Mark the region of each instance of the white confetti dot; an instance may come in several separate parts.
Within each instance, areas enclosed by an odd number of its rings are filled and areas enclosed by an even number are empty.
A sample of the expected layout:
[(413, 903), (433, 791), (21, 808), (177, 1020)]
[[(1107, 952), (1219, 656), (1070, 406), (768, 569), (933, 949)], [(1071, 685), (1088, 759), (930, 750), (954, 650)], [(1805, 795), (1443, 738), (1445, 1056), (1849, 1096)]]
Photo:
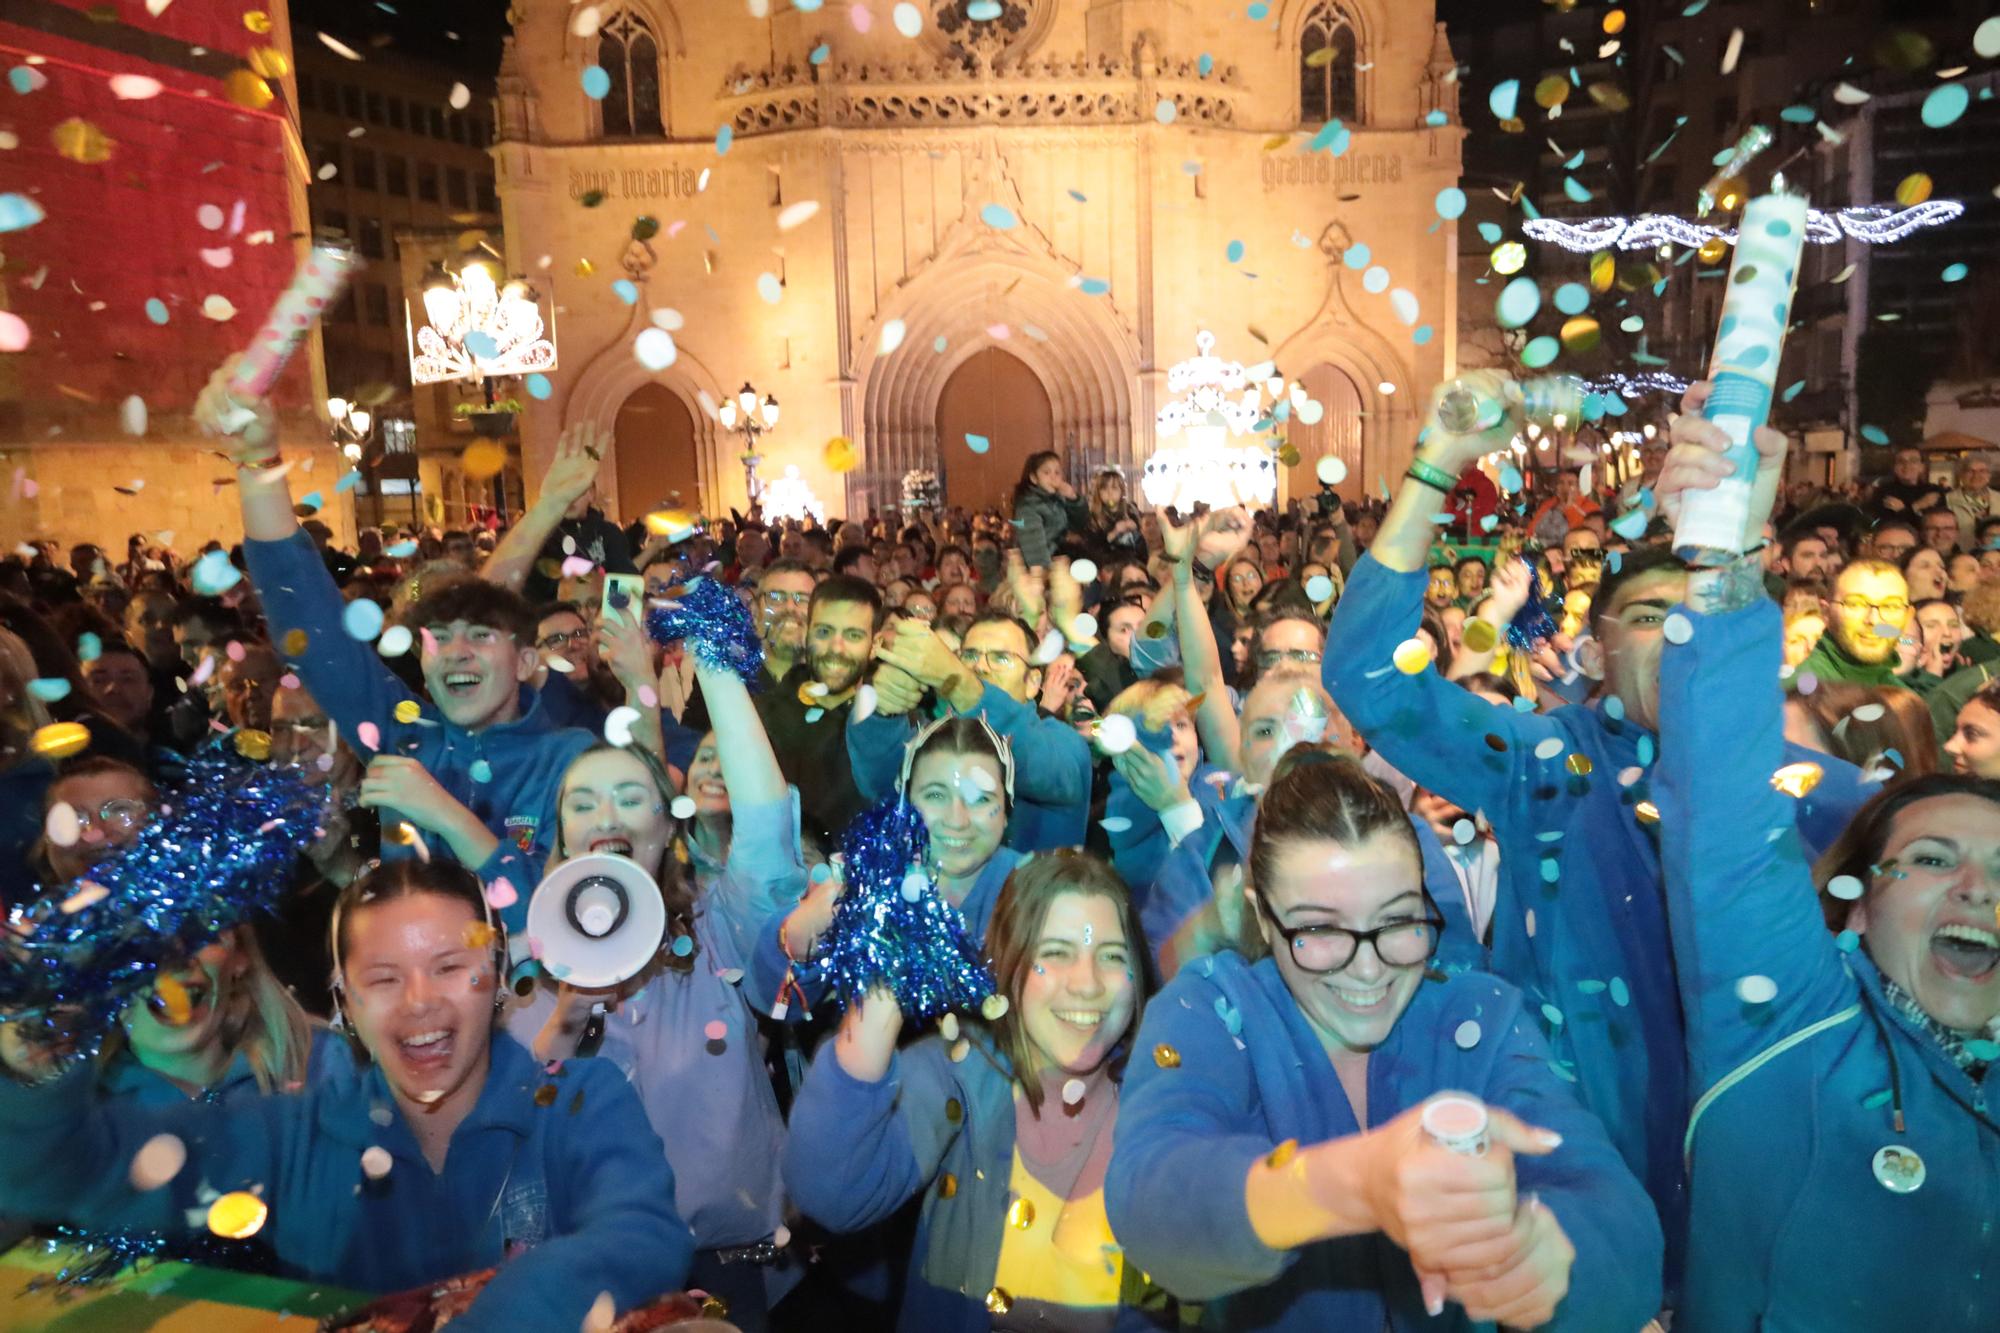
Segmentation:
[(1857, 901), (1863, 896), (1864, 886), (1857, 877), (1850, 875), (1841, 875), (1833, 878), (1826, 884), (1826, 890), (1830, 896), (1843, 901)]
[(780, 303), (784, 293), (783, 284), (774, 273), (766, 272), (761, 274), (757, 280), (757, 289), (762, 301), (774, 305)]
[(865, 683), (857, 688), (850, 716), (850, 723), (858, 723), (873, 715), (878, 706), (879, 699), (875, 686)]
[(1554, 759), (1562, 754), (1565, 748), (1564, 742), (1559, 737), (1549, 737), (1537, 744), (1534, 752), (1537, 758), (1544, 760)]
[(1525, 934), (1532, 939), (1536, 934), (1536, 916), (1533, 909), (1528, 909), (1525, 914)]
[(1315, 575), (1306, 581), (1305, 588), (1306, 594), (1315, 604), (1324, 601), (1334, 596), (1335, 587), (1331, 579), (1324, 575)]
[(674, 818), (683, 820), (693, 817), (696, 812), (696, 804), (693, 799), (685, 795), (675, 797), (670, 806), (670, 812)]
[(413, 645), (414, 637), (411, 630), (406, 626), (398, 624), (390, 627), (383, 632), (377, 643), (378, 653), (384, 657), (396, 657), (408, 652)]
[(1094, 616), (1088, 613), (1083, 613), (1078, 615), (1072, 623), (1070, 637), (1072, 641), (1082, 641), (1091, 639), (1097, 634), (1099, 627), (1098, 622)]
[(1461, 846), (1468, 845), (1477, 837), (1477, 828), (1470, 819), (1460, 819), (1454, 823), (1451, 831), (1454, 841)]
[(1084, 1099), (1086, 1092), (1086, 1086), (1081, 1079), (1073, 1078), (1065, 1083), (1062, 1090), (1062, 1098), (1065, 1104), (1073, 1106), (1080, 1104)]
[(197, 222), (206, 230), (219, 230), (224, 224), (227, 216), (219, 206), (212, 204), (204, 204), (197, 209)]
[(1316, 464), (1316, 475), (1321, 482), (1328, 485), (1337, 485), (1347, 477), (1347, 467), (1342, 459), (1332, 456), (1324, 456)]
[(1880, 720), (1886, 713), (1886, 707), (1879, 703), (1867, 703), (1854, 708), (1851, 715), (1856, 722), (1869, 723)]
[(1465, 1020), (1454, 1031), (1454, 1042), (1461, 1050), (1470, 1050), (1478, 1044), (1482, 1035), (1481, 1027), (1475, 1020)]
[(1088, 559), (1078, 559), (1071, 564), (1070, 569), (1071, 576), (1080, 584), (1087, 584), (1096, 580), (1099, 573), (1098, 568), (1094, 562)]
[(804, 688), (807, 695), (817, 698), (824, 698), (828, 692), (828, 688), (824, 683), (816, 681), (806, 683)]
[(162, 1133), (152, 1137), (136, 1152), (129, 1167), (128, 1177), (134, 1191), (145, 1192), (164, 1186), (176, 1177), (185, 1165), (187, 1154), (184, 1142), (173, 1134)]
[(906, 335), (906, 327), (903, 320), (894, 319), (887, 322), (882, 328), (878, 342), (878, 355), (886, 356), (894, 352), (902, 343)]
[(1692, 623), (1682, 613), (1674, 612), (1668, 615), (1662, 627), (1663, 636), (1670, 643), (1678, 645), (1687, 643), (1691, 640), (1693, 633)]
[(217, 322), (225, 322), (233, 318), (238, 311), (227, 298), (219, 294), (212, 294), (203, 299), (201, 309), (204, 316)]
[(1031, 657), (1031, 664), (1037, 666), (1045, 666), (1052, 662), (1064, 652), (1067, 646), (1065, 639), (1059, 630), (1051, 629), (1042, 639)]
[(583, 1333), (609, 1333), (616, 1321), (616, 1304), (611, 1292), (603, 1291), (598, 1294), (587, 1312), (581, 1327)]
[(656, 327), (672, 332), (678, 331), (685, 326), (685, 318), (676, 308), (660, 308), (653, 310), (651, 316), (652, 322)]
[(1133, 822), (1128, 818), (1121, 816), (1108, 816), (1098, 822), (1105, 832), (1113, 834), (1123, 833), (1130, 830)]
[(944, 1039), (948, 1041), (954, 1041), (958, 1039), (960, 1030), (959, 1019), (955, 1013), (947, 1012), (940, 1021), (939, 1030)]
[(363, 1151), (360, 1160), (362, 1170), (367, 1179), (378, 1180), (388, 1175), (393, 1167), (392, 1155), (380, 1145), (372, 1145)]
[(1777, 985), (1770, 977), (1759, 975), (1749, 975), (1741, 978), (1736, 982), (1735, 991), (1739, 999), (1748, 1004), (1762, 1004), (1770, 1002), (1777, 994)]
[(455, 82), (451, 87), (448, 98), (448, 105), (455, 110), (462, 110), (469, 106), (471, 99), (471, 93), (469, 87), (462, 82)]
[(44, 824), (45, 835), (51, 845), (65, 848), (76, 845), (81, 835), (81, 822), (77, 811), (66, 801), (57, 801), (48, 810)]
[(821, 208), (817, 200), (805, 200), (796, 202), (783, 208), (777, 217), (777, 226), (781, 232), (788, 232), (802, 225), (816, 215)]
[(674, 364), (678, 356), (678, 349), (670, 332), (658, 327), (649, 327), (639, 333), (634, 342), (634, 356), (647, 371), (658, 372)]
[(1618, 781), (1621, 786), (1630, 786), (1644, 776), (1644, 768), (1637, 766), (1631, 766), (1620, 770), (1617, 776)]
[(633, 742), (633, 727), (640, 721), (641, 713), (628, 705), (622, 705), (609, 711), (604, 728), (604, 734), (607, 741), (621, 747), (630, 746)]
[(1112, 714), (1101, 719), (1095, 728), (1095, 739), (1100, 749), (1106, 753), (1114, 755), (1130, 750), (1137, 741), (1136, 728), (1131, 718), (1121, 714)]
[(906, 874), (901, 883), (901, 892), (905, 901), (914, 903), (919, 900), (928, 886), (925, 878), (921, 871), (913, 870)]
[(145, 400), (134, 393), (123, 400), (120, 413), (121, 427), (125, 433), (136, 437), (146, 435), (148, 423), (148, 413)]

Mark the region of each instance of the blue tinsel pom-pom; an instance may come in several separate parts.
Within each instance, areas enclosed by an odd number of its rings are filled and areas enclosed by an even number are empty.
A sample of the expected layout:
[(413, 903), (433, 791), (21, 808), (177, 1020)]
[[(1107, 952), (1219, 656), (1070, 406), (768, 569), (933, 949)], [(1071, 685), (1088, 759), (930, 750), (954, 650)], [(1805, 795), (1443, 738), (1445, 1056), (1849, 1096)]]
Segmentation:
[(1557, 630), (1557, 626), (1549, 611), (1542, 591), (1540, 574), (1533, 561), (1524, 555), (1516, 557), (1528, 566), (1529, 589), (1526, 602), (1507, 627), (1507, 640), (1511, 648), (1518, 651), (1526, 651), (1536, 643), (1545, 641), (1553, 637)]
[(684, 641), (704, 665), (735, 673), (754, 691), (763, 677), (763, 651), (749, 612), (735, 592), (715, 579), (703, 577), (689, 583), (673, 604), (649, 606), (645, 619), (646, 632), (657, 642)]
[(964, 917), (939, 894), (930, 865), (928, 835), (922, 816), (909, 804), (890, 800), (858, 816), (844, 833), (842, 847), (846, 887), (813, 966), (840, 1004), (850, 1003), (878, 984), (890, 988), (907, 1019), (926, 1018), (951, 1010), (975, 1008), (995, 990), (993, 978), (968, 936)]
[(212, 750), (190, 760), (180, 784), (132, 846), (94, 867), (77, 881), (17, 908), (5, 922), (9, 937), (0, 948), (0, 1014), (11, 1020), (59, 1016), (60, 1027), (86, 1045), (108, 1032), (128, 1003), (151, 985), (158, 968), (178, 965), (258, 910), (272, 908), (291, 885), (295, 858), (313, 842), (325, 796), (290, 769), (255, 764)]

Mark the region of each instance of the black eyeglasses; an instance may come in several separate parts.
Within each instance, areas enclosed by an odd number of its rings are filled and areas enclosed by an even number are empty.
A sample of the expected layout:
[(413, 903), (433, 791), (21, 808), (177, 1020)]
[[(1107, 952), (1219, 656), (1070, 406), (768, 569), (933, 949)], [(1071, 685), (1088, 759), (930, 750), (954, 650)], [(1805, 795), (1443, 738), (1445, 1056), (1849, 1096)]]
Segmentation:
[(1279, 921), (1261, 892), (1251, 891), (1261, 913), (1286, 942), (1296, 965), (1306, 972), (1321, 974), (1337, 973), (1351, 964), (1363, 942), (1369, 943), (1385, 966), (1410, 967), (1428, 962), (1434, 955), (1446, 923), (1427, 892), (1424, 898), (1429, 913), (1419, 918), (1399, 919), (1363, 932), (1323, 923), (1290, 928)]

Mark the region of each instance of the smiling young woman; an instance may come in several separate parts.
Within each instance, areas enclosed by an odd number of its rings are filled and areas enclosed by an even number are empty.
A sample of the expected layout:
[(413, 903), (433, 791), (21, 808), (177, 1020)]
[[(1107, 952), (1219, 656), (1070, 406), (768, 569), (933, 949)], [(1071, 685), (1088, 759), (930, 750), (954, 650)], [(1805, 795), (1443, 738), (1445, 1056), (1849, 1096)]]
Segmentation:
[(892, 996), (876, 990), (849, 1006), (837, 1040), (821, 1052), (793, 1110), (785, 1180), (795, 1202), (811, 1217), (836, 1231), (858, 1231), (884, 1220), (920, 1191), (925, 1195), (898, 1327), (910, 1331), (1050, 1327), (1085, 1333), (1164, 1315), (1168, 1303), (1121, 1254), (1106, 1217), (1103, 1192), (1128, 1038), (1144, 1008), (1144, 944), (1124, 884), (1107, 864), (1085, 853), (1061, 850), (1027, 859), (1006, 879), (987, 939), (998, 992), (1009, 1005), (990, 1025), (968, 1020), (896, 1049), (904, 1018)]

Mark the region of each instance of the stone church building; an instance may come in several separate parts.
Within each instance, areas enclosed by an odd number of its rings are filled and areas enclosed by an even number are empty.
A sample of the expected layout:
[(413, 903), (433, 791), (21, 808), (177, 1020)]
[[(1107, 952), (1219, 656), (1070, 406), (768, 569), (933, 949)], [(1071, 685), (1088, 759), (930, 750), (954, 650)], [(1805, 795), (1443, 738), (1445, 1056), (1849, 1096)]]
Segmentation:
[[(1439, 219), (1436, 195), (1459, 181), (1461, 130), (1453, 56), (1428, 0), (868, 0), (597, 0), (515, 0), (516, 22), (497, 81), (497, 172), (508, 262), (552, 300), (560, 360), (548, 397), (525, 402), (525, 474), (538, 478), (562, 426), (591, 419), (617, 431), (607, 506), (629, 518), (674, 495), (713, 514), (745, 501), (742, 444), (713, 411), (748, 382), (782, 406), (762, 445), (764, 480), (794, 465), (833, 515), (894, 506), (905, 471), (935, 468), (951, 503), (999, 504), (1033, 449), (1061, 449), (1076, 481), (1107, 461), (1133, 477), (1151, 451), (1169, 366), (1194, 355), (1197, 331), (1213, 330), (1219, 356), (1249, 364), (1272, 360), (1326, 409), (1289, 433), (1302, 458), (1284, 480), (1290, 495), (1311, 495), (1315, 460), (1331, 452), (1349, 465), (1344, 491), (1375, 493), (1405, 467), (1423, 392), (1456, 364), (1456, 223)], [(840, 473), (826, 459), (832, 437), (851, 439), (859, 462)]]

